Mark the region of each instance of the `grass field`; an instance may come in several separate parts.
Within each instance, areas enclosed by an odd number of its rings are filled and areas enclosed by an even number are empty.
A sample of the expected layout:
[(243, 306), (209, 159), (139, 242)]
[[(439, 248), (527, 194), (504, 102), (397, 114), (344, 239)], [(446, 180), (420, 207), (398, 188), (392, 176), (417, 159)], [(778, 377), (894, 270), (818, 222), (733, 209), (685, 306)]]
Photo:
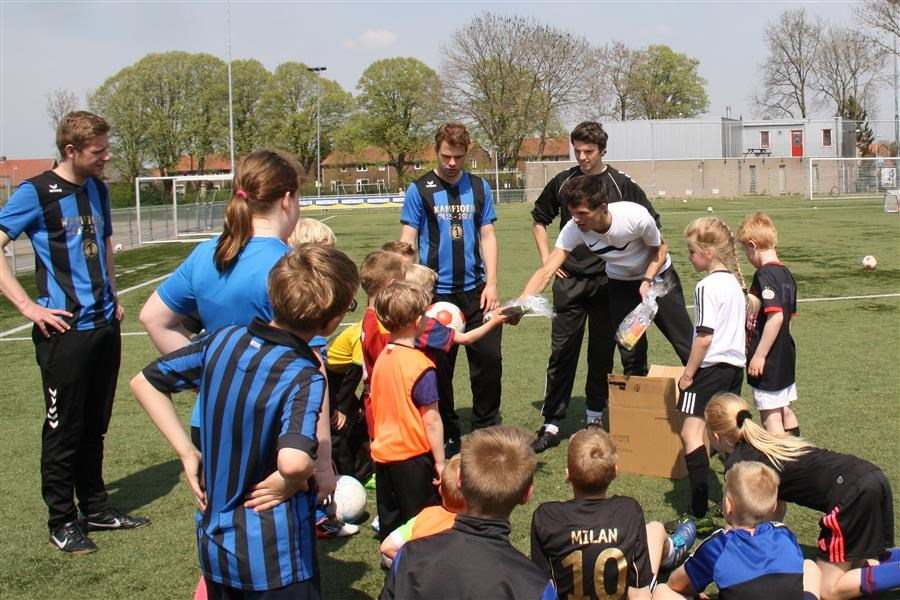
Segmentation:
[[(190, 496), (180, 479), (180, 463), (130, 394), (127, 381), (156, 355), (135, 316), (158, 282), (127, 292), (121, 297), (127, 312), (118, 394), (106, 447), (105, 477), (115, 506), (153, 518), (151, 526), (131, 532), (93, 534), (101, 551), (82, 558), (69, 557), (47, 546), (46, 511), (40, 495), (39, 468), (40, 434), (43, 418), (39, 376), (27, 330), (4, 337), (0, 347), (0, 487), (4, 499), (0, 511), (0, 595), (4, 598), (189, 598), (198, 577)], [(804, 435), (817, 445), (871, 459), (884, 469), (895, 490), (895, 524), (900, 522), (900, 296), (900, 218), (882, 213), (880, 201), (753, 200), (713, 202), (715, 213), (735, 228), (744, 215), (759, 208), (772, 214), (781, 232), (780, 256), (794, 272), (802, 300), (793, 329), (798, 349), (798, 411)], [(504, 330), (503, 422), (534, 430), (542, 423), (539, 415), (549, 343), (549, 320), (534, 318)], [(321, 541), (319, 552), (325, 598), (368, 598), (378, 595), (383, 580), (374, 533), (366, 527), (353, 539)], [(538, 263), (530, 229), (530, 206), (522, 205), (499, 209), (500, 285), (503, 300), (515, 296)], [(397, 211), (330, 213), (328, 223), (338, 235), (338, 246), (358, 262), (369, 251), (400, 234)], [(687, 482), (622, 474), (614, 484), (611, 492), (638, 498), (649, 519), (667, 520), (686, 508)], [(531, 512), (539, 502), (571, 496), (563, 477), (566, 443), (540, 456), (534, 500), (513, 513), (513, 543), (527, 553)], [(169, 273), (191, 249), (190, 244), (151, 245), (117, 255), (120, 289), (125, 290)], [(706, 215), (706, 202), (666, 202), (659, 206), (674, 261), (682, 277), (689, 302), (698, 277), (688, 263), (680, 232), (691, 219)], [(810, 557), (814, 553), (818, 514), (791, 506), (786, 519)], [(576, 382), (571, 412), (561, 431), (567, 436), (583, 425), (583, 364)], [(456, 379), (457, 399), (464, 428), (468, 426), (470, 398), (465, 362), (461, 355)], [(676, 365), (676, 357), (663, 338), (651, 330), (651, 363)], [(25, 323), (6, 300), (0, 300), (0, 333)], [(878, 269), (866, 273), (859, 264), (866, 253), (879, 257)], [(186, 419), (193, 398), (183, 395), (174, 400)], [(722, 480), (721, 462), (712, 460), (716, 478)], [(713, 485), (713, 499), (721, 497), (720, 484)], [(20, 279), (33, 292), (31, 276)], [(748, 279), (753, 269), (742, 261)]]

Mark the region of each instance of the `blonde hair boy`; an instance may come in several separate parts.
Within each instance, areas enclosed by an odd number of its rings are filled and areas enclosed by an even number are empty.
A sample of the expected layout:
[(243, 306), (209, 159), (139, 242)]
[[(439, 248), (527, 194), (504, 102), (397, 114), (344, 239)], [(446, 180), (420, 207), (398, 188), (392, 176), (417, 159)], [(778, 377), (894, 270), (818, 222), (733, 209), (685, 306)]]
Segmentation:
[(496, 426), (474, 431), (462, 440), (460, 476), (461, 486), (467, 505), (467, 514), (483, 518), (508, 519), (515, 506), (528, 503), (533, 491), (533, 478), (537, 463), (536, 455), (530, 446), (532, 436), (524, 430), (508, 426)]
[(311, 243), (332, 246), (336, 246), (336, 236), (329, 226), (318, 220), (310, 218), (306, 218), (300, 217), (297, 222), (294, 230), (288, 240), (288, 244), (293, 248), (297, 248), (300, 244), (307, 243)]

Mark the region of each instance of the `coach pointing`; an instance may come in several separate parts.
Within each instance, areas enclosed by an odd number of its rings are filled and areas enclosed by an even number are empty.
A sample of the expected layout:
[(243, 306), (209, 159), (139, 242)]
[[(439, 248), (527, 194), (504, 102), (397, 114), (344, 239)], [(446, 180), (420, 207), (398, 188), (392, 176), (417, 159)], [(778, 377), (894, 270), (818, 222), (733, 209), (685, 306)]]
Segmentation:
[[(498, 262), (498, 247), (493, 225), (496, 217), (490, 189), (486, 181), (465, 171), (463, 166), (471, 140), (464, 126), (454, 123), (441, 126), (435, 135), (436, 168), (410, 185), (406, 193), (401, 218), (402, 228), (401, 239), (418, 247), (420, 263), (436, 271), (438, 276), (434, 297), (435, 301), (447, 301), (457, 305), (466, 317), (466, 329), (470, 330), (482, 324), (484, 314), (498, 306), (497, 276)], [(473, 398), (472, 429), (494, 426), (498, 417), (501, 395), (501, 328), (496, 328), (479, 341), (466, 347)], [(459, 428), (450, 424), (451, 432), (447, 432), (448, 443), (458, 443)], [(458, 349), (455, 345), (449, 353), (449, 366), (451, 377)], [(448, 428), (448, 415), (443, 412), (445, 428)], [(455, 422), (455, 413), (449, 420)]]

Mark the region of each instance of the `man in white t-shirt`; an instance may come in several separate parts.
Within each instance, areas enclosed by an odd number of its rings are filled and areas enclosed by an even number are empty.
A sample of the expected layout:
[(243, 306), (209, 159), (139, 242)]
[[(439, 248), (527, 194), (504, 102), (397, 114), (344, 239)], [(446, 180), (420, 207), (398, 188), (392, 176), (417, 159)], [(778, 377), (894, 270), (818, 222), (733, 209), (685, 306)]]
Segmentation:
[[(561, 198), (568, 207), (572, 218), (561, 230), (554, 249), (543, 264), (528, 281), (521, 295), (526, 296), (542, 292), (573, 249), (584, 243), (590, 251), (604, 258), (609, 283), (610, 313), (612, 324), (616, 327), (647, 294), (651, 281), (657, 277), (667, 280), (672, 286), (667, 294), (657, 299), (658, 307), (655, 323), (671, 343), (681, 362), (685, 364), (690, 354), (693, 328), (686, 309), (681, 281), (672, 267), (666, 244), (653, 218), (644, 206), (629, 202), (607, 203), (604, 178), (580, 177), (571, 180), (561, 192)], [(634, 360), (624, 365), (625, 375), (645, 375), (647, 371), (647, 341), (644, 335), (634, 349)]]

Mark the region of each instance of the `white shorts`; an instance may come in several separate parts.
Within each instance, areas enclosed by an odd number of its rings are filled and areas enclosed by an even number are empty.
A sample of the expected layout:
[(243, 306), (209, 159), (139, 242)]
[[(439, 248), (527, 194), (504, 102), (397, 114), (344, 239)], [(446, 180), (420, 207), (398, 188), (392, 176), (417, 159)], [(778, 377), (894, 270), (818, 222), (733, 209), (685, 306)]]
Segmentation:
[(798, 398), (796, 384), (792, 384), (788, 387), (780, 390), (774, 391), (761, 390), (751, 387), (752, 397), (756, 405), (759, 410), (771, 410), (786, 407)]

